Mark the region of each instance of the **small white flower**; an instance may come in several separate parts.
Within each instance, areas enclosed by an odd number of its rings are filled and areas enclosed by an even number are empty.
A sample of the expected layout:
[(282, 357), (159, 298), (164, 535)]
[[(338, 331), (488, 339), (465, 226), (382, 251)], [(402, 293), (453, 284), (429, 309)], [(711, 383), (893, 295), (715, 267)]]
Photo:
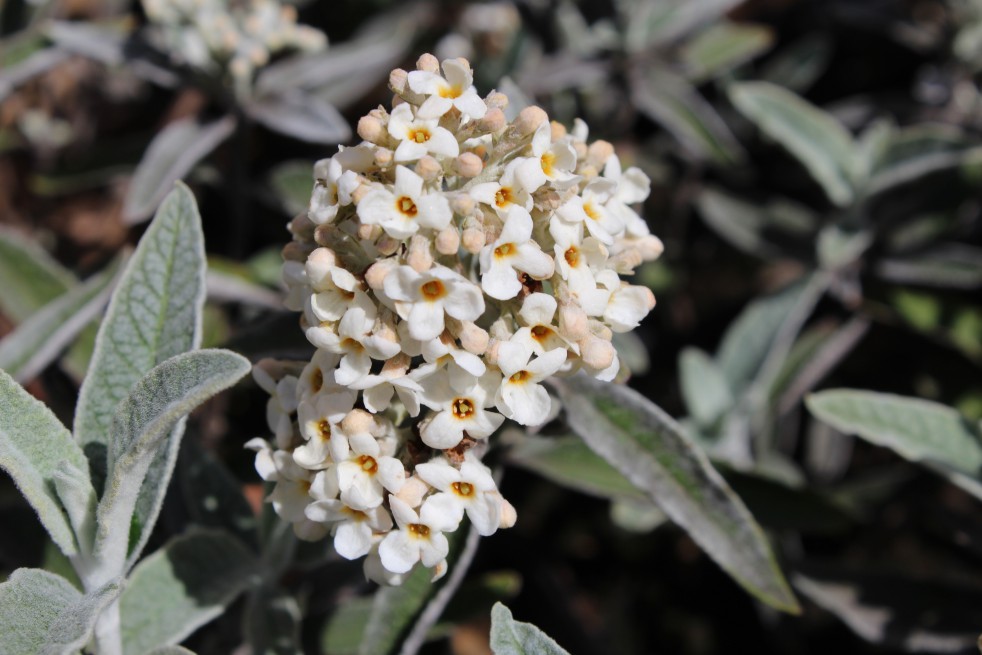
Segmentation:
[(453, 529), (453, 517), (425, 500), (418, 513), (397, 497), (389, 495), (389, 503), (398, 528), (387, 535), (379, 545), (379, 556), (385, 569), (394, 573), (405, 573), (412, 569), (415, 564), (421, 561), (424, 566), (429, 567), (435, 566), (445, 559), (449, 551), (449, 544), (443, 532)]
[(286, 375), (277, 382), (261, 366), (254, 366), (252, 370), (253, 377), (260, 387), (270, 395), (266, 408), (267, 423), (275, 436), (277, 444), (286, 448), (292, 440), (294, 435), (292, 417), (298, 406), (297, 390), (298, 382), (297, 376)]
[(397, 166), (393, 191), (383, 187), (377, 187), (367, 193), (357, 205), (357, 213), (363, 223), (382, 227), (387, 234), (397, 239), (405, 239), (416, 233), (421, 227), (439, 230), (448, 226), (452, 218), (452, 213), (447, 198), (438, 192), (430, 193), (423, 193), (423, 179), (415, 173), (402, 166)]
[(493, 406), (493, 395), (500, 383), (500, 375), (489, 371), (479, 378), (471, 378), (470, 384), (453, 388), (446, 373), (441, 372), (427, 378), (422, 397), (423, 403), (437, 412), (420, 430), (420, 436), (426, 445), (441, 450), (456, 447), (463, 438), (465, 432), (471, 437), (480, 439), (490, 436), (504, 422), (504, 417), (486, 409)]
[(384, 364), (378, 375), (368, 375), (349, 385), (352, 390), (362, 390), (364, 406), (369, 412), (376, 413), (384, 411), (390, 404), (393, 394), (396, 394), (411, 417), (419, 415), (420, 407), (418, 396), (423, 390), (414, 374), (409, 372), (409, 357), (401, 352)]
[(479, 289), (472, 283), (448, 268), (437, 265), (424, 273), (418, 273), (409, 266), (402, 265), (389, 273), (384, 280), (385, 295), (396, 301), (396, 307), (400, 317), (407, 321), (410, 336), (420, 341), (438, 338), (445, 328), (445, 315), (464, 321), (472, 321), (483, 315), (485, 308), (484, 299)]
[(333, 524), (334, 546), (337, 553), (346, 559), (353, 560), (368, 554), (371, 549), (376, 534), (388, 532), (393, 526), (392, 520), (387, 510), (381, 506), (366, 510), (354, 510), (339, 500), (323, 500), (314, 502), (307, 506), (306, 517), (312, 521), (329, 524)]
[(616, 186), (613, 182), (602, 178), (596, 178), (586, 185), (581, 195), (575, 196), (556, 210), (556, 216), (569, 223), (582, 223), (593, 237), (608, 245), (614, 242), (614, 235), (622, 231), (624, 225), (604, 206), (612, 196)]
[(536, 355), (543, 355), (548, 351), (560, 348), (576, 350), (576, 345), (570, 343), (560, 335), (554, 322), (557, 306), (557, 302), (553, 296), (543, 293), (534, 293), (526, 297), (519, 313), (519, 319), (524, 325), (511, 337), (517, 341), (525, 338)]
[(461, 59), (447, 59), (442, 64), (445, 78), (437, 74), (425, 71), (411, 71), (408, 76), (409, 87), (415, 92), (429, 97), (424, 101), (417, 112), (417, 117), (425, 119), (439, 118), (455, 107), (464, 115), (472, 119), (479, 119), (485, 116), (488, 107), (479, 96), (473, 84), (473, 76), (468, 63)]
[(545, 388), (539, 383), (559, 370), (566, 360), (567, 350), (559, 348), (554, 349), (532, 359), (533, 351), (530, 345), (522, 340), (510, 340), (499, 345), (499, 357), (498, 364), (504, 377), (496, 393), (495, 404), (504, 415), (523, 425), (530, 426), (540, 425), (549, 417), (552, 406), (552, 400)]
[(437, 118), (428, 119), (418, 116), (414, 117), (412, 107), (408, 104), (402, 104), (393, 109), (389, 117), (388, 131), (391, 136), (400, 141), (393, 156), (395, 162), (408, 162), (417, 160), (428, 154), (445, 158), (456, 158), (459, 154), (459, 145), (455, 137), (446, 128), (439, 127)]
[(448, 516), (454, 517), (458, 525), (465, 512), (481, 536), (488, 536), (494, 533), (500, 525), (501, 511), (501, 499), (489, 470), (472, 457), (468, 455), (458, 471), (443, 457), (436, 458), (427, 463), (417, 465), (416, 472), (422, 479), (440, 492), (430, 497), (427, 501)]
[(533, 208), (533, 203), (531, 195), (519, 183), (515, 175), (517, 168), (522, 162), (517, 160), (509, 163), (505, 168), (499, 180), (478, 184), (471, 188), (469, 193), (472, 198), (491, 207), (504, 219), (512, 205), (518, 205), (529, 211)]
[(481, 358), (457, 346), (456, 342), (448, 332), (444, 331), (438, 338), (425, 341), (421, 343), (420, 352), (426, 362), (434, 364), (438, 367), (445, 366), (452, 386), (457, 387), (468, 384), (475, 378), (482, 376), (487, 369), (485, 364)]
[(530, 213), (518, 205), (511, 205), (501, 233), (493, 244), (484, 247), (480, 252), (481, 278), (481, 286), (489, 296), (501, 300), (505, 300), (515, 297), (523, 287), (518, 273), (524, 273), (535, 279), (545, 279), (553, 275), (555, 262), (532, 239), (533, 222)]
[(605, 271), (598, 276), (598, 280), (611, 291), (610, 298), (603, 313), (604, 322), (615, 332), (627, 332), (637, 327), (642, 319), (654, 308), (655, 299), (650, 289), (646, 287), (635, 285), (630, 285), (621, 281), (614, 271)]
[(342, 389), (335, 393), (320, 393), (308, 401), (302, 401), (298, 409), (298, 421), (301, 433), (307, 442), (295, 449), (293, 455), (296, 462), (305, 468), (314, 470), (324, 468), (332, 461), (338, 461), (347, 457), (349, 450), (348, 442), (344, 434), (337, 430), (337, 425), (354, 406), (357, 396), (354, 390)]
[(402, 463), (396, 458), (380, 454), (377, 444), (372, 443), (375, 447), (369, 447), (365, 440), (356, 441), (350, 434), (351, 450), (347, 459), (337, 463), (335, 468), (340, 496), (340, 500), (353, 509), (366, 510), (379, 506), (383, 499), (383, 491), (397, 493), (404, 482), (406, 475)]
[(532, 156), (522, 159), (521, 164), (516, 171), (516, 177), (520, 183), (529, 193), (533, 193), (544, 184), (551, 182), (560, 188), (574, 184), (579, 177), (572, 173), (576, 166), (576, 152), (567, 140), (552, 142), (550, 121), (544, 121), (535, 132), (531, 144)]

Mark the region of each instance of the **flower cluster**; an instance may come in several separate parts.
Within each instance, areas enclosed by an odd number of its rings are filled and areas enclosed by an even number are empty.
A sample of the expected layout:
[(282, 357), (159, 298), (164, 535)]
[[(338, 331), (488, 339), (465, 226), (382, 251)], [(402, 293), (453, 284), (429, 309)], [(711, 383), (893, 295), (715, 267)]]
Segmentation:
[(251, 440), (261, 477), (276, 483), (269, 500), (301, 537), (315, 539), (333, 533), (335, 550), (345, 558), (366, 557), (365, 572), (376, 581), (396, 583), (417, 564), (443, 572), (448, 549), (446, 534), (457, 529), (465, 514), (481, 535), (515, 523), (515, 509), (499, 494), (490, 470), (479, 461), (490, 436), (508, 419), (525, 426), (542, 425), (559, 411), (543, 383), (548, 377), (582, 372), (608, 381), (620, 370), (611, 335), (633, 329), (655, 304), (650, 290), (620, 280), (642, 262), (656, 258), (663, 248), (631, 206), (647, 197), (649, 180), (638, 168), (623, 169), (609, 142), (588, 143), (585, 124), (568, 133), (536, 107), (524, 108), (511, 123), (504, 116), (507, 99), (499, 92), (479, 97), (466, 59), (443, 61), (424, 54), (415, 72), (393, 71), (389, 83), (395, 94), (392, 110), (375, 109), (357, 124), (363, 142), (317, 163), (309, 212), (291, 221), (293, 240), (284, 250), (288, 308), (302, 312), (301, 326), (317, 353), (305, 363), (262, 362), (254, 377), (271, 394), (267, 414), (274, 441)]
[(326, 38), (320, 30), (296, 24), (296, 10), (293, 6), (280, 4), (277, 0), (245, 0), (241, 3), (227, 0), (143, 0), (143, 5), (149, 19), (159, 28), (165, 49), (186, 64), (205, 70), (213, 71), (226, 68), (238, 83), (250, 79), (254, 70), (265, 65), (274, 54), (283, 50), (317, 51), (325, 46)]

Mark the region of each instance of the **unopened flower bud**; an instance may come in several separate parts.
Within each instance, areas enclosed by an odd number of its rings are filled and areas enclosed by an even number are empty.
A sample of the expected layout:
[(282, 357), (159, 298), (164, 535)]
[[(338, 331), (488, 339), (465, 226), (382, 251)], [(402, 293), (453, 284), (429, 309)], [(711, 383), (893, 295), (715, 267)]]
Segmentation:
[(602, 170), (608, 160), (614, 153), (614, 146), (607, 141), (601, 140), (591, 143), (587, 150), (587, 159), (597, 170)]
[(578, 161), (584, 160), (587, 155), (588, 149), (586, 144), (582, 142), (577, 141), (572, 144)]
[(442, 255), (453, 255), (457, 253), (460, 247), (460, 234), (457, 228), (451, 225), (445, 228), (438, 233), (435, 242), (436, 251)]
[(561, 335), (570, 341), (578, 341), (586, 337), (589, 333), (587, 316), (585, 312), (579, 305), (568, 302), (566, 303), (561, 303), (559, 309), (559, 327)]
[(370, 185), (366, 183), (360, 185), (352, 191), (351, 195), (352, 203), (357, 205), (361, 200), (371, 189)]
[(381, 147), (377, 147), (374, 152), (374, 163), (380, 168), (385, 168), (389, 166), (393, 159), (393, 154), (392, 150)]
[(404, 502), (412, 508), (416, 508), (421, 504), (426, 493), (430, 490), (430, 486), (417, 476), (413, 475), (405, 481), (399, 491), (395, 496)]
[(369, 224), (359, 224), (356, 233), (359, 239), (369, 241), (373, 241), (382, 235), (382, 228), (377, 225)]
[(492, 92), (486, 97), (485, 102), (489, 109), (498, 109), (503, 110), (508, 106), (509, 102), (507, 95), (499, 92)]
[(365, 273), (365, 281), (371, 289), (377, 291), (383, 289), (384, 279), (398, 264), (394, 259), (384, 259), (378, 261), (371, 265)]
[(305, 264), (305, 269), (307, 277), (315, 284), (319, 281), (327, 277), (330, 272), (331, 268), (335, 267), (337, 260), (334, 252), (328, 248), (320, 247), (314, 250), (308, 257)]
[(499, 527), (505, 529), (513, 527), (517, 520), (517, 513), (513, 505), (501, 495), (500, 500), (501, 509), (500, 514)]
[(501, 109), (495, 107), (489, 109), (486, 113), (484, 117), (477, 122), (477, 130), (482, 133), (496, 133), (505, 127), (507, 120), (504, 113)]
[(551, 135), (551, 141), (557, 141), (563, 138), (567, 135), (567, 131), (564, 125), (556, 121), (550, 121)]
[(420, 273), (427, 271), (432, 267), (433, 261), (433, 257), (430, 248), (430, 239), (419, 234), (414, 234), (411, 238), (406, 259), (408, 265), (416, 271)]
[(380, 237), (376, 243), (376, 247), (382, 256), (390, 256), (398, 252), (402, 245), (402, 241), (386, 234), (385, 234)]
[(548, 120), (548, 116), (545, 111), (538, 107), (533, 105), (523, 109), (513, 123), (516, 130), (519, 134), (524, 136), (534, 133), (542, 123)]
[(645, 261), (652, 261), (658, 259), (664, 251), (664, 244), (657, 236), (651, 235), (647, 235), (638, 240), (637, 245)]
[(482, 355), (488, 350), (489, 342), (489, 333), (472, 322), (466, 321), (462, 321), (457, 336), (460, 340), (462, 347), (469, 352), (476, 355)]
[(438, 59), (433, 55), (429, 53), (424, 53), (417, 60), (416, 65), (418, 70), (433, 73), (438, 73), (440, 65)]
[(416, 173), (425, 181), (432, 182), (436, 180), (442, 173), (442, 167), (438, 161), (433, 157), (429, 155), (425, 155), (419, 159), (415, 168)]
[(395, 94), (401, 94), (406, 89), (408, 80), (408, 72), (402, 69), (395, 69), (390, 73), (389, 80), (389, 87)]
[(299, 242), (293, 241), (286, 244), (281, 251), (282, 258), (286, 261), (301, 262), (301, 263), (305, 262), (310, 251), (310, 247)]
[(367, 115), (360, 118), (357, 127), (357, 134), (364, 140), (376, 144), (383, 144), (388, 135), (387, 130), (380, 120), (370, 115)]
[(613, 362), (615, 354), (615, 350), (611, 342), (591, 335), (577, 342), (580, 348), (580, 355), (583, 362), (589, 367), (596, 370), (603, 370), (609, 367)]
[(629, 247), (609, 259), (608, 264), (618, 273), (622, 275), (629, 275), (633, 273), (636, 267), (640, 265), (644, 260), (641, 251), (635, 247)]
[(486, 243), (485, 233), (483, 229), (470, 227), (463, 230), (462, 239), (463, 246), (466, 251), (473, 254), (478, 254), (484, 247)]
[(372, 433), (375, 429), (375, 419), (371, 413), (361, 409), (352, 409), (341, 422), (341, 428), (348, 435)]
[(454, 162), (454, 169), (460, 175), (467, 178), (471, 178), (480, 174), (483, 168), (483, 163), (480, 157), (471, 152), (463, 152)]
[(503, 341), (495, 338), (491, 338), (483, 356), (486, 363), (490, 366), (496, 367), (498, 364), (500, 353), (500, 345)]
[(450, 206), (453, 212), (460, 216), (469, 216), (473, 212), (475, 205), (473, 198), (465, 193), (460, 193), (450, 198)]

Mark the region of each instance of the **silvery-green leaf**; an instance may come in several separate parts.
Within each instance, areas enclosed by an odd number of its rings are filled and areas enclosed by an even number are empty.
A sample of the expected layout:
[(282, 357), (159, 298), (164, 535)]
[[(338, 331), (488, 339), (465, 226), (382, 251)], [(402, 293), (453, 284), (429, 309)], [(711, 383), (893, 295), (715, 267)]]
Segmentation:
[(412, 623), (433, 592), (432, 570), (417, 566), (406, 578), (400, 586), (382, 587), (375, 593), (371, 613), (366, 623), (358, 655), (389, 655), (398, 643), (399, 639)]
[(290, 160), (282, 163), (274, 167), (269, 175), (269, 182), (278, 199), (289, 214), (294, 215), (307, 210), (313, 186), (313, 162), (305, 160)]
[(72, 288), (34, 313), (0, 341), (0, 366), (20, 382), (30, 380), (47, 367), (59, 354), (100, 312), (108, 300), (117, 267), (112, 265), (80, 285)]
[(626, 387), (603, 383), (583, 375), (577, 375), (556, 383), (570, 425), (594, 451), (603, 457), (641, 490), (692, 537), (717, 563), (748, 591), (764, 602), (784, 611), (797, 612), (799, 608), (780, 571), (765, 536), (745, 506), (710, 463), (703, 452), (692, 443), (675, 421), (642, 395)]
[(857, 261), (861, 256), (873, 243), (873, 234), (867, 230), (847, 231), (836, 225), (826, 225), (819, 233), (816, 245), (816, 253), (820, 265), (827, 270), (837, 270), (850, 265)]
[(123, 47), (127, 36), (122, 23), (110, 25), (86, 21), (50, 21), (46, 27), (46, 34), (54, 43), (66, 50), (112, 66), (121, 64), (124, 60)]
[[(138, 512), (138, 496), (152, 462), (159, 451), (172, 447), (175, 424), (182, 422), (188, 413), (213, 395), (229, 387), (251, 370), (249, 360), (229, 351), (217, 350), (200, 350), (174, 356), (153, 369), (134, 386), (127, 398), (120, 403), (113, 418), (107, 464), (107, 484), (97, 514), (96, 554), (100, 561), (123, 567), (127, 557), (129, 529), (135, 511), (143, 535), (149, 534), (157, 513), (142, 513)], [(130, 556), (130, 564), (138, 556), (146, 538), (139, 541)], [(168, 469), (164, 487), (170, 477)]]
[(195, 165), (231, 135), (237, 122), (231, 114), (209, 123), (201, 124), (194, 117), (177, 120), (169, 124), (156, 135), (135, 170), (124, 200), (123, 219), (127, 224), (138, 224), (153, 214), (177, 181), (184, 177)]
[(762, 68), (760, 78), (776, 85), (800, 94), (808, 90), (825, 71), (832, 56), (832, 44), (829, 38), (822, 34), (810, 33), (794, 42), (772, 57)]
[(758, 374), (773, 345), (776, 336), (796, 307), (806, 299), (807, 281), (800, 281), (775, 294), (752, 301), (731, 324), (725, 334), (716, 355), (716, 360), (735, 395), (740, 393)]
[(49, 625), (44, 647), (39, 651), (39, 655), (74, 655), (89, 642), (94, 628), (103, 610), (120, 596), (121, 587), (118, 582), (110, 582), (80, 598), (63, 610), (57, 618)]
[(303, 655), (300, 643), (300, 625), (304, 615), (296, 599), (284, 590), (263, 586), (250, 593), (245, 612), (245, 630), (246, 640), (253, 652), (259, 655)]
[(929, 154), (907, 160), (876, 172), (869, 181), (865, 191), (869, 195), (882, 193), (899, 186), (913, 182), (929, 175), (950, 169), (982, 163), (982, 148), (976, 147), (953, 152), (948, 152)]
[(666, 129), (692, 154), (698, 158), (726, 165), (735, 163), (744, 159), (744, 152), (729, 128), (715, 110), (688, 81), (665, 67), (648, 64), (641, 70), (635, 70), (631, 77), (632, 98), (639, 110)]
[(0, 226), (0, 279), (4, 280), (0, 288), (0, 310), (17, 324), (24, 321), (39, 309), (62, 294), (77, 283), (73, 274), (59, 263), (39, 244), (11, 229)]
[(367, 597), (350, 599), (339, 605), (325, 627), (321, 637), (322, 650), (333, 655), (356, 655), (364, 633), (364, 629), (372, 612), (373, 598)]
[(632, 375), (643, 375), (650, 370), (650, 359), (647, 346), (638, 334), (633, 332), (626, 332), (614, 333), (612, 340), (622, 367), (626, 367)]
[(4, 100), (15, 88), (35, 77), (50, 70), (70, 58), (70, 53), (65, 50), (55, 47), (50, 47), (35, 52), (14, 64), (8, 65), (0, 72), (0, 101)]
[(625, 38), (625, 46), (629, 52), (637, 52), (650, 48), (664, 46), (715, 20), (740, 3), (742, 0), (668, 0), (661, 2), (623, 2), (622, 14), (627, 28)]
[(771, 258), (782, 254), (782, 248), (776, 244), (776, 237), (801, 237), (810, 233), (814, 227), (815, 218), (809, 210), (785, 199), (776, 199), (764, 205), (753, 204), (715, 187), (708, 186), (700, 190), (695, 200), (700, 215), (709, 226), (732, 245), (747, 253), (760, 257)]
[(970, 653), (976, 650), (982, 616), (982, 596), (977, 587), (954, 580), (916, 578), (900, 573), (847, 569), (829, 566), (807, 565), (792, 578), (795, 588), (818, 606), (836, 616), (854, 632), (867, 641), (908, 652), (949, 653)]
[(494, 655), (570, 655), (551, 638), (534, 625), (529, 623), (515, 621), (511, 612), (506, 606), (499, 602), (492, 607), (491, 616), (490, 646)]
[(64, 508), (76, 537), (76, 542), (84, 556), (90, 554), (94, 541), (96, 513), (98, 498), (90, 480), (88, 469), (78, 467), (66, 459), (59, 462), (53, 476), (54, 487), (59, 500)]
[(282, 308), (283, 304), (281, 296), (275, 292), (263, 286), (258, 285), (245, 278), (215, 270), (209, 270), (206, 275), (207, 298), (214, 302), (235, 302), (268, 309), (278, 310)]
[(944, 475), (970, 492), (980, 496), (982, 465), (982, 436), (979, 429), (953, 408), (922, 399), (860, 390), (839, 389), (825, 391), (810, 395), (805, 402), (814, 416), (847, 434), (855, 434), (872, 443), (889, 448), (905, 459), (923, 464)]
[(48, 642), (49, 632), (52, 626), (61, 619), (62, 615), (82, 599), (82, 594), (62, 577), (42, 570), (21, 568), (14, 571), (8, 580), (0, 585), (0, 645), (0, 655), (20, 655), (41, 653)]
[(164, 646), (166, 647), (157, 648), (145, 654), (147, 655), (196, 655), (193, 651), (180, 646)]
[(204, 247), (199, 215), (193, 196), (186, 186), (179, 184), (164, 201), (127, 265), (112, 297), (97, 338), (90, 368), (81, 388), (74, 423), (75, 437), (86, 452), (97, 475), (96, 488), (101, 489), (110, 430), (114, 411), (130, 390), (150, 369), (172, 356), (198, 347), (201, 330), (200, 316), (205, 294)]
[(0, 430), (0, 468), (6, 470), (35, 511), (54, 541), (66, 555), (74, 555), (78, 552), (74, 533), (55, 490), (54, 477), (62, 461), (66, 461), (76, 468), (84, 471), (87, 479), (88, 462), (68, 431), (47, 407), (28, 393), (7, 374), (0, 370)]
[(626, 531), (643, 534), (651, 532), (664, 524), (669, 520), (665, 513), (648, 499), (639, 500), (622, 497), (613, 499), (610, 506), (610, 517), (612, 522), (620, 528)]
[(700, 426), (712, 426), (733, 406), (734, 398), (726, 378), (720, 368), (707, 353), (694, 347), (686, 347), (679, 356), (679, 378), (683, 399), (692, 419)]
[(905, 257), (893, 257), (877, 261), (876, 273), (885, 279), (902, 284), (913, 284), (945, 288), (959, 288), (970, 289), (982, 286), (982, 250), (963, 244), (939, 244), (929, 250)]
[(853, 179), (853, 163), (856, 156), (856, 148), (850, 133), (831, 115), (791, 92), (767, 82), (735, 82), (728, 87), (729, 97), (738, 110), (757, 125), (764, 133), (779, 143), (801, 162), (817, 182), (821, 185), (832, 202), (840, 206), (848, 205), (854, 198)]
[(306, 142), (325, 144), (337, 144), (348, 140), (351, 136), (351, 129), (347, 122), (334, 106), (326, 100), (314, 95), (296, 90), (278, 95), (260, 98), (244, 106), (250, 116), (271, 129)]
[(239, 540), (220, 530), (196, 530), (178, 537), (140, 562), (133, 570), (120, 600), (121, 629), (124, 655), (142, 655), (154, 647), (177, 644), (201, 626), (215, 618), (248, 587), (258, 581), (259, 562)]
[(688, 77), (696, 83), (722, 74), (753, 59), (770, 48), (774, 40), (774, 32), (767, 26), (724, 21), (710, 27), (692, 39), (684, 43), (679, 54)]

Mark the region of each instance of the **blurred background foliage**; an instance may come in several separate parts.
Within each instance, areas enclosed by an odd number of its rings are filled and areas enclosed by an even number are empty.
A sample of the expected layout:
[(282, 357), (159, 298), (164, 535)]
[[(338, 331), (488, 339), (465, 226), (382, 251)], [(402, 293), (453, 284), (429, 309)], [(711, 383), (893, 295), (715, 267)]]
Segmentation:
[[(531, 437), (506, 433), (496, 455), (504, 470), (503, 491), (518, 509), (518, 526), (482, 541), (466, 579), (434, 627), (423, 653), (485, 654), (490, 604), (501, 599), (575, 653), (973, 652), (982, 626), (982, 517), (976, 456), (982, 415), (982, 4), (977, 0), (535, 0), (490, 2), (296, 1), (300, 23), (325, 31), (329, 45), (321, 51), (275, 53), (241, 84), (224, 69), (188, 65), (138, 4), (123, 0), (0, 1), (0, 335), (81, 287), (64, 317), (92, 308), (118, 255), (138, 239), (145, 221), (176, 178), (193, 185), (204, 219), (210, 270), (205, 345), (223, 345), (255, 358), (306, 353), (296, 316), (280, 311), (279, 260), (287, 219), (307, 206), (313, 163), (351, 140), (358, 117), (388, 100), (387, 71), (411, 66), (420, 52), (471, 59), (480, 92), (498, 88), (512, 98), (512, 111), (534, 102), (570, 128), (578, 117), (654, 181), (643, 214), (666, 245), (665, 255), (636, 276), (655, 291), (659, 305), (636, 334), (618, 344), (633, 386), (682, 421), (768, 532), (804, 609), (801, 617), (778, 615), (747, 596), (649, 502), (558, 423)], [(265, 555), (264, 579), (186, 643), (200, 653), (231, 653), (244, 635), (270, 652), (354, 653), (372, 611), (359, 565), (340, 560), (321, 544), (295, 544), (264, 509), (257, 528), (249, 522), (264, 495), (243, 442), (266, 433), (261, 390), (244, 383), (196, 413), (155, 539), (157, 545), (194, 523), (227, 528)], [(39, 338), (59, 344), (45, 359), (25, 357), (24, 345), (0, 341), (0, 362), (66, 420), (93, 344), (94, 327), (68, 329), (49, 319)], [(66, 568), (7, 478), (0, 485), (0, 574), (25, 565)], [(849, 421), (830, 395), (813, 391), (840, 386), (932, 400), (940, 424), (872, 395)], [(388, 593), (402, 613), (390, 622), (393, 641), (433, 593), (424, 582)], [(902, 440), (939, 438), (945, 425), (962, 432), (964, 451), (918, 450)], [(912, 429), (898, 441), (862, 419), (879, 411)]]

